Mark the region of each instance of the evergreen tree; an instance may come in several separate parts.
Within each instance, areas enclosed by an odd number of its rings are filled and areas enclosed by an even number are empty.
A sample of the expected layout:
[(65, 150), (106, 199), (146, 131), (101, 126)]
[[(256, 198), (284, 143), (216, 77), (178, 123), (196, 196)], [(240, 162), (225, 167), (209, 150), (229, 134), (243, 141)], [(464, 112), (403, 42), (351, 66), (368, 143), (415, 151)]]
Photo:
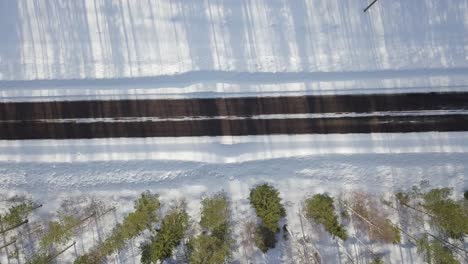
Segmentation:
[(30, 212), (37, 208), (41, 206), (36, 204), (29, 200), (27, 200), (17, 205), (15, 205), (9, 208), (7, 213), (3, 215), (0, 215), (0, 221), (3, 225), (5, 229), (9, 227), (14, 226), (20, 223), (27, 217)]
[(281, 199), (279, 196), (279, 192), (273, 187), (267, 184), (263, 184), (256, 187), (250, 191), (250, 203), (255, 210), (257, 215), (262, 221), (263, 226), (269, 229), (273, 232), (276, 233), (279, 227), (278, 228), (279, 221), (281, 218), (286, 216), (285, 209), (281, 203)]
[(202, 200), (202, 204), (200, 225), (203, 229), (204, 233), (193, 239), (189, 242), (190, 258), (190, 263), (201, 263), (211, 264), (224, 263), (230, 259), (230, 249), (232, 245), (232, 241), (229, 227), (230, 223), (230, 212), (229, 208), (230, 204), (225, 194), (223, 193), (219, 193)]
[(103, 262), (107, 256), (118, 250), (122, 249), (125, 245), (127, 241), (137, 236), (146, 229), (149, 228), (158, 221), (158, 217), (157, 213), (160, 207), (160, 203), (157, 195), (152, 194), (148, 192), (144, 192), (136, 202), (134, 207), (135, 211), (126, 216), (122, 223), (117, 225), (112, 231), (111, 235), (100, 244), (93, 248), (89, 253), (79, 257), (75, 260), (74, 264), (98, 264)]
[(205, 235), (203, 234), (190, 241), (189, 245), (190, 251), (190, 264), (221, 264), (226, 262), (230, 254), (230, 245), (224, 241), (215, 236)]
[(188, 226), (189, 217), (184, 208), (174, 208), (163, 218), (161, 226), (158, 232), (154, 238), (153, 236), (150, 246), (144, 245), (142, 249), (143, 254), (142, 255), (141, 262), (145, 264), (150, 263), (157, 263), (158, 260), (162, 262), (165, 259), (171, 257), (174, 250), (180, 243), (183, 238)]
[(254, 238), (255, 245), (264, 253), (265, 253), (270, 249), (274, 248), (276, 244), (277, 240), (276, 239), (276, 233), (272, 231), (271, 230), (270, 228), (266, 227), (263, 225), (258, 225), (256, 228)]
[(379, 257), (377, 257), (373, 259), (370, 263), (371, 264), (384, 264), (384, 261)]
[(333, 203), (333, 198), (325, 194), (317, 194), (312, 197), (306, 200), (305, 203), (304, 209), (306, 216), (314, 221), (319, 224), (322, 224), (328, 232), (334, 236), (338, 237), (343, 240), (347, 240), (347, 233), (343, 225), (339, 224), (338, 220)]
[(425, 262), (432, 264), (459, 264), (460, 262), (455, 259), (451, 250), (439, 241), (435, 240), (429, 242), (427, 235), (426, 235), (421, 238), (417, 240), (417, 249), (419, 254), (423, 254), (423, 258)]
[(74, 216), (59, 214), (59, 221), (53, 221), (49, 222), (48, 229), (47, 233), (43, 236), (39, 243), (42, 249), (47, 250), (51, 247), (55, 245), (59, 245), (65, 243), (72, 238), (73, 234), (73, 229), (81, 223), (80, 219)]
[(261, 224), (257, 226), (254, 238), (254, 241), (257, 247), (264, 253), (269, 249), (275, 247), (276, 241), (276, 235), (279, 230), (279, 222), (281, 218), (286, 216), (286, 213), (281, 201), (278, 190), (267, 184), (263, 184), (251, 189), (249, 198), (251, 206), (254, 208), (257, 215), (261, 220)]
[(229, 226), (229, 202), (226, 197), (224, 193), (220, 193), (210, 197), (202, 200), (202, 210), (201, 215), (200, 226), (208, 231), (215, 236), (222, 240), (228, 239), (225, 236), (229, 235), (228, 224)]
[(466, 234), (468, 234), (468, 212), (464, 207), (462, 203), (450, 199), (453, 190), (449, 188), (443, 188), (441, 189), (433, 189), (428, 192), (423, 194), (422, 197), (424, 202), (422, 206), (430, 215), (430, 223), (451, 238), (460, 239)]

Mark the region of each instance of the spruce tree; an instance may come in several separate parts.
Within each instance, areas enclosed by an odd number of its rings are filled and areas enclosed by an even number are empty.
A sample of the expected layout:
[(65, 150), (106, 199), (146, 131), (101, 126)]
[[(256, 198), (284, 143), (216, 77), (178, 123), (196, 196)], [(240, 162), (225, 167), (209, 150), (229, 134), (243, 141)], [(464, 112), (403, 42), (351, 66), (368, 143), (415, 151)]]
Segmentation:
[(162, 261), (172, 256), (174, 250), (180, 243), (183, 238), (188, 226), (189, 217), (184, 208), (174, 208), (163, 218), (161, 226), (155, 237), (153, 237), (150, 246), (144, 245), (142, 249), (142, 255), (141, 262), (145, 264), (148, 263), (157, 263), (158, 261)]
[(231, 256), (230, 251), (232, 243), (230, 228), (230, 204), (225, 194), (223, 193), (219, 193), (202, 200), (202, 204), (200, 225), (203, 229), (203, 233), (189, 242), (190, 256), (190, 263), (203, 263), (210, 264), (223, 263), (229, 260)]
[(264, 253), (270, 249), (275, 247), (276, 241), (276, 235), (279, 231), (279, 222), (281, 218), (286, 216), (286, 213), (279, 196), (279, 191), (267, 184), (263, 184), (251, 189), (249, 198), (250, 202), (261, 222), (261, 224), (257, 226), (254, 241), (257, 247)]
[(267, 184), (263, 184), (251, 189), (249, 199), (252, 206), (255, 210), (257, 215), (261, 220), (263, 225), (264, 226), (269, 229), (273, 232), (277, 232), (278, 228), (279, 221), (281, 218), (286, 216), (285, 209), (281, 203), (281, 199), (279, 196), (279, 191), (273, 187)]
[(160, 203), (157, 195), (152, 194), (148, 192), (144, 192), (135, 203), (135, 210), (125, 217), (125, 218), (121, 224), (116, 225), (108, 238), (106, 238), (103, 242), (92, 249), (86, 254), (77, 258), (74, 262), (76, 264), (98, 264), (104, 262), (105, 258), (112, 253), (121, 249), (124, 247), (128, 240), (132, 239), (142, 233), (146, 229), (152, 227), (158, 220), (158, 215), (157, 213), (160, 207)]
[(448, 188), (443, 188), (439, 189), (435, 188), (422, 195), (423, 201), (422, 207), (430, 214), (430, 223), (448, 236), (455, 239), (459, 239), (468, 233), (468, 212), (461, 202), (453, 201), (450, 197), (452, 193), (452, 189)]
[(440, 242), (441, 241), (435, 240), (429, 241), (428, 236), (426, 235), (416, 241), (417, 249), (418, 253), (423, 255), (423, 258), (425, 262), (433, 264), (457, 264), (461, 263), (453, 256), (452, 250), (447, 247)]
[(343, 225), (339, 224), (338, 220), (333, 203), (333, 198), (325, 194), (317, 194), (310, 198), (305, 201), (304, 210), (307, 217), (311, 219), (318, 224), (322, 224), (328, 232), (334, 236), (338, 237), (343, 240), (346, 240), (348, 235)]

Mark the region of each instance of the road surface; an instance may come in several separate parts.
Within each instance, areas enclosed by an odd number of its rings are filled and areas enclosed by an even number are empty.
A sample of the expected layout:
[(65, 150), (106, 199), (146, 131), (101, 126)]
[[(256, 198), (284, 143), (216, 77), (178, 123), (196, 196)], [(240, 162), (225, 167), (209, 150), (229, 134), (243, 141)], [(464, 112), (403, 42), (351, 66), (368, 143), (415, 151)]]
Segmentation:
[(0, 103), (0, 139), (69, 139), (123, 137), (163, 137), (289, 134), (363, 133), (447, 131), (468, 131), (468, 93), (430, 93), (424, 94), (347, 95), (287, 97), (233, 98), (146, 100), (91, 101), (35, 102)]

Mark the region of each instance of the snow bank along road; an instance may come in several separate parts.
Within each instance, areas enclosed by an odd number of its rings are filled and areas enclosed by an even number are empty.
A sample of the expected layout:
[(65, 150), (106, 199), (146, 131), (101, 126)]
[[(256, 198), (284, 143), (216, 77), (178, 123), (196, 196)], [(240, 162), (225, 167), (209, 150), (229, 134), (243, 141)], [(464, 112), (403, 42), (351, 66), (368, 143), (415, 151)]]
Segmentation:
[(374, 133), (444, 131), (468, 131), (468, 93), (435, 93), (421, 94), (412, 94), (308, 96), (296, 97), (219, 98), (162, 100), (81, 101), (0, 103), (0, 139), (14, 140), (23, 139), (66, 139), (132, 137), (164, 137), (254, 135), (283, 134)]

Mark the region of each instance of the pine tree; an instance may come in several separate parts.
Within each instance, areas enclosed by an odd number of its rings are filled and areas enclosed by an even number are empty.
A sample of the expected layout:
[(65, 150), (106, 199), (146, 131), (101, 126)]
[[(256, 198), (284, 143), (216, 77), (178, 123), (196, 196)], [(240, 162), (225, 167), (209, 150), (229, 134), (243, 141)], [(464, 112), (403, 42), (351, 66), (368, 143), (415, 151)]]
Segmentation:
[(30, 200), (26, 200), (17, 205), (15, 205), (9, 208), (7, 213), (3, 215), (0, 215), (0, 223), (2, 227), (0, 230), (0, 235), (19, 226), (23, 224), (29, 222), (26, 219), (29, 214), (34, 210), (42, 206), (35, 203)]
[(424, 202), (422, 205), (425, 210), (431, 215), (430, 219), (430, 223), (448, 236), (455, 239), (460, 239), (466, 234), (468, 234), (468, 211), (464, 207), (462, 203), (450, 199), (453, 190), (449, 188), (443, 188), (441, 189), (433, 189), (428, 192), (423, 194), (422, 197)]
[(281, 201), (278, 190), (267, 184), (263, 184), (251, 189), (249, 198), (251, 206), (254, 208), (257, 215), (261, 220), (261, 224), (256, 229), (254, 241), (256, 245), (262, 252), (266, 252), (269, 248), (274, 248), (276, 243), (276, 235), (279, 230), (279, 222), (281, 218), (286, 216), (286, 213)]
[(191, 263), (206, 263), (210, 264), (223, 263), (229, 260), (231, 256), (230, 251), (232, 244), (230, 229), (230, 209), (229, 211), (230, 204), (225, 194), (223, 193), (219, 193), (202, 200), (202, 204), (200, 225), (203, 229), (204, 233), (193, 239), (189, 242), (190, 260)]
[(206, 235), (203, 234), (190, 241), (189, 247), (190, 249), (190, 263), (195, 264), (220, 264), (225, 263), (229, 255), (230, 246), (226, 243), (218, 238), (214, 236)]
[(112, 231), (111, 235), (100, 244), (95, 247), (87, 254), (78, 257), (74, 262), (76, 264), (98, 264), (103, 262), (107, 256), (118, 250), (122, 249), (125, 245), (127, 241), (135, 237), (158, 221), (158, 217), (157, 213), (160, 207), (160, 203), (157, 195), (152, 194), (148, 192), (144, 192), (135, 203), (134, 210), (133, 212), (126, 216), (122, 223), (117, 225)]
[(328, 232), (334, 236), (338, 237), (343, 240), (346, 240), (348, 236), (346, 231), (343, 225), (339, 224), (337, 215), (336, 215), (334, 206), (333, 205), (333, 198), (325, 194), (317, 194), (310, 198), (305, 201), (304, 209), (306, 216), (314, 221), (319, 224), (322, 224)]
[(429, 241), (428, 236), (426, 235), (421, 238), (417, 240), (417, 249), (419, 254), (423, 254), (423, 258), (425, 262), (432, 264), (459, 264), (460, 262), (455, 259), (451, 250), (439, 241), (435, 240)]
[(370, 263), (371, 264), (384, 264), (384, 261), (379, 257), (377, 257), (373, 259)]
[(47, 233), (43, 236), (39, 243), (42, 249), (47, 250), (51, 247), (55, 245), (59, 245), (65, 243), (70, 240), (73, 235), (73, 229), (85, 221), (89, 219), (89, 216), (82, 219), (72, 215), (67, 215), (59, 214), (59, 221), (53, 221), (49, 222), (48, 229)]
[(47, 264), (54, 263), (54, 259), (55, 259), (69, 249), (74, 246), (76, 242), (73, 242), (73, 243), (69, 245), (57, 252), (53, 251), (47, 253), (43, 251), (37, 254), (32, 256), (26, 263), (29, 264)]
[(276, 239), (276, 233), (272, 231), (271, 230), (271, 229), (263, 225), (258, 225), (256, 228), (254, 238), (255, 245), (264, 253), (265, 253), (270, 249), (274, 248), (276, 244), (277, 240)]
[(230, 234), (228, 228), (229, 222), (229, 202), (226, 197), (224, 193), (220, 193), (210, 197), (202, 200), (202, 210), (201, 215), (200, 226), (210, 232), (215, 236), (222, 240), (226, 240), (225, 236)]
[(276, 233), (279, 227), (278, 228), (279, 221), (281, 218), (286, 216), (285, 209), (281, 203), (281, 199), (279, 196), (279, 192), (273, 187), (267, 184), (263, 184), (256, 187), (250, 191), (250, 195), (249, 199), (252, 206), (255, 210), (257, 215), (262, 221), (263, 226), (267, 228)]
[[(169, 258), (172, 254), (174, 250), (180, 243), (183, 238), (188, 226), (189, 217), (185, 210), (186, 209), (182, 207), (172, 209), (163, 219), (161, 226), (158, 232), (154, 238), (153, 236), (150, 246), (144, 245), (142, 249), (143, 252), (141, 260), (142, 263), (156, 263), (158, 260), (162, 262), (164, 259)], [(148, 254), (148, 249), (150, 251)]]

